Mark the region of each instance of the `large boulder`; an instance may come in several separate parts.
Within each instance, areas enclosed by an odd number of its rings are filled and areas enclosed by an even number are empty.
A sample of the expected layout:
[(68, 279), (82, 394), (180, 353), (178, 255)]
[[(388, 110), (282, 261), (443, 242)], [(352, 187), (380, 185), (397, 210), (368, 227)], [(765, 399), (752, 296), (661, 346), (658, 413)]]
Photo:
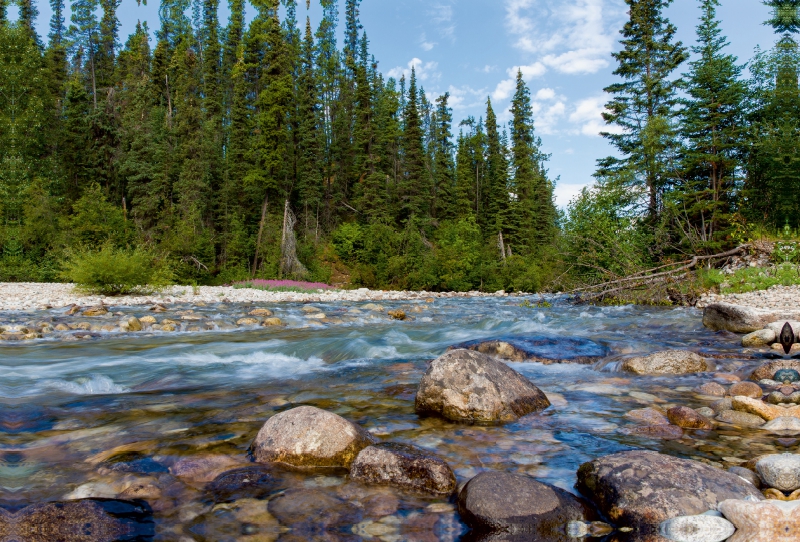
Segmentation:
[(348, 468), (362, 449), (375, 443), (375, 439), (364, 429), (335, 414), (310, 406), (302, 406), (275, 415), (266, 422), (257, 435), (251, 447), (251, 452), (255, 461), (264, 463), (277, 462), (300, 468), (333, 467)]
[(622, 370), (628, 372), (641, 375), (680, 374), (686, 374), (706, 371), (712, 369), (704, 358), (695, 353), (682, 350), (667, 351), (657, 352), (647, 356), (630, 358), (625, 360), (622, 365)]
[(608, 348), (588, 339), (568, 337), (540, 335), (515, 335), (501, 337), (493, 339), (471, 341), (451, 347), (451, 349), (460, 349), (464, 348), (477, 351), (489, 355), (517, 362), (539, 362), (546, 365), (558, 363), (592, 364), (608, 355)]
[(432, 362), (422, 379), (416, 395), (416, 411), (421, 414), (438, 414), (455, 421), (477, 422), (482, 423), (513, 421), (524, 415), (546, 409), (550, 404), (545, 394), (523, 376), (501, 362), (475, 351), (461, 349), (447, 352)]
[(705, 307), (703, 317), (703, 324), (713, 331), (725, 330), (737, 333), (751, 333), (766, 328), (769, 324), (777, 321), (796, 320), (800, 315), (797, 311), (771, 310), (759, 309), (727, 303), (715, 303)]
[(382, 443), (364, 448), (357, 456), (351, 467), (350, 474), (351, 478), (365, 483), (394, 485), (405, 489), (438, 495), (450, 495), (456, 490), (456, 477), (449, 465), (438, 457), (413, 446), (396, 443)]
[(458, 509), (463, 520), (475, 531), (482, 533), (488, 532), (523, 533), (529, 534), (529, 540), (566, 540), (566, 526), (571, 521), (585, 521), (595, 519), (596, 515), (587, 503), (562, 489), (538, 481), (528, 476), (502, 472), (487, 471), (479, 474), (470, 480), (461, 490), (458, 497)]
[(732, 473), (696, 461), (677, 458), (650, 451), (635, 450), (613, 454), (582, 464), (578, 471), (576, 487), (586, 496), (617, 526), (629, 526), (642, 533), (652, 533), (661, 522), (674, 517), (697, 515), (716, 508), (717, 504), (727, 499), (741, 499), (748, 497), (763, 499), (762, 495), (753, 485)]
[(13, 513), (0, 508), (0, 536), (2, 540), (34, 542), (66, 541), (73, 542), (110, 542), (127, 540), (144, 542), (153, 539), (155, 532), (152, 510), (146, 502), (140, 500), (128, 501), (113, 499), (86, 499), (82, 500), (53, 502), (34, 504)]

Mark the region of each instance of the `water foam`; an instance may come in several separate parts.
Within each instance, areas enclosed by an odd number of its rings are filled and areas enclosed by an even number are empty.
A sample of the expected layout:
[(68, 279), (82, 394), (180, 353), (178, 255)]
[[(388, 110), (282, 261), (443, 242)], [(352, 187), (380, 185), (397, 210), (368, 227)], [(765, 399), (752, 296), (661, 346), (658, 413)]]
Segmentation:
[(54, 380), (46, 382), (46, 387), (58, 390), (64, 392), (79, 395), (98, 395), (121, 394), (127, 393), (131, 390), (124, 386), (117, 385), (110, 377), (102, 375), (90, 375), (92, 376), (78, 379), (74, 381), (58, 380)]

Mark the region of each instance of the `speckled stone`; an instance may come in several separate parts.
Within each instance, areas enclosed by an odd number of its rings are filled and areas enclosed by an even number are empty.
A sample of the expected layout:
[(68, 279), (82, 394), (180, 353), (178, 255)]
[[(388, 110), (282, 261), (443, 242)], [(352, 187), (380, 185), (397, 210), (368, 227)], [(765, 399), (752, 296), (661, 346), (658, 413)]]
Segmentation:
[(756, 470), (765, 486), (778, 489), (786, 492), (790, 492), (800, 488), (800, 455), (787, 453), (771, 455), (761, 458), (756, 464)]
[(694, 389), (696, 392), (702, 395), (710, 396), (723, 397), (726, 393), (725, 387), (718, 383), (714, 382), (708, 382)]
[(723, 542), (735, 533), (735, 528), (733, 524), (724, 518), (710, 515), (696, 515), (692, 516), (683, 516), (672, 518), (661, 523), (659, 530), (660, 534), (670, 540), (677, 542)]
[(739, 396), (743, 396), (759, 399), (763, 396), (763, 391), (759, 385), (753, 382), (744, 381), (732, 384), (728, 392), (732, 397)]
[(741, 343), (743, 347), (758, 347), (770, 345), (775, 342), (777, 335), (775, 331), (771, 329), (763, 329), (748, 334), (743, 337)]
[(800, 501), (785, 502), (774, 500), (768, 500), (760, 502), (753, 502), (745, 500), (725, 500), (718, 505), (718, 510), (724, 514), (725, 518), (732, 522), (738, 531), (727, 542), (796, 542), (800, 537)]

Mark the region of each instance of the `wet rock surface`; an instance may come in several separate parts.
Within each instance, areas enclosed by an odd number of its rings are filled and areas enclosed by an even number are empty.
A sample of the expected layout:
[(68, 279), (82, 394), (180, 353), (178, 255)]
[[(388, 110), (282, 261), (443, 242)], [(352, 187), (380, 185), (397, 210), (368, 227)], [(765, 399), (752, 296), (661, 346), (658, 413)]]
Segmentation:
[(713, 428), (713, 424), (710, 420), (703, 416), (693, 409), (683, 406), (671, 407), (667, 412), (667, 417), (671, 423), (679, 427), (689, 429), (702, 429), (707, 430)]
[(376, 441), (367, 431), (337, 415), (311, 406), (302, 406), (277, 414), (269, 419), (261, 429), (251, 447), (251, 453), (256, 461), (265, 463), (276, 462), (302, 468), (328, 467), (348, 468), (361, 450)]
[(684, 374), (708, 371), (711, 367), (708, 362), (696, 353), (680, 350), (672, 350), (655, 353), (647, 356), (626, 359), (622, 364), (622, 370), (628, 372), (641, 375)]
[(372, 484), (388, 484), (410, 490), (437, 495), (451, 495), (456, 489), (456, 476), (445, 461), (431, 453), (410, 445), (395, 443), (382, 443), (364, 448), (357, 456), (350, 469), (351, 479)]
[(449, 351), (433, 361), (420, 382), (415, 401), (416, 411), (421, 414), (438, 414), (450, 420), (459, 421), (487, 423), (513, 421), (524, 415), (543, 410), (550, 405), (544, 393), (523, 376), (503, 363), (483, 354), (469, 350), (462, 349)]
[(565, 539), (566, 527), (570, 521), (585, 521), (594, 519), (596, 515), (589, 504), (562, 489), (538, 481), (528, 476), (491, 471), (479, 474), (469, 481), (461, 490), (458, 497), (458, 507), (463, 520), (477, 532), (499, 532), (517, 534), (524, 533), (534, 540), (558, 540)]
[(762, 309), (728, 303), (711, 303), (704, 308), (703, 323), (707, 328), (714, 330), (725, 330), (736, 333), (752, 333), (765, 328), (769, 323), (797, 319), (799, 311)]
[(537, 335), (521, 335), (519, 336), (502, 336), (495, 339), (472, 341), (453, 346), (451, 349), (471, 349), (492, 356), (519, 362), (539, 362), (546, 365), (558, 363), (592, 364), (608, 355), (608, 349), (604, 346), (588, 339), (568, 337)]
[(777, 489), (786, 492), (792, 492), (800, 487), (800, 455), (788, 453), (782, 454), (770, 455), (759, 459), (756, 465), (756, 470), (760, 478), (765, 486)]
[(281, 481), (274, 469), (263, 466), (252, 466), (232, 470), (221, 474), (205, 487), (210, 500), (216, 503), (225, 503), (247, 498), (254, 499), (262, 499), (272, 494), (282, 486)]
[(310, 536), (321, 535), (326, 531), (334, 531), (359, 522), (364, 512), (352, 504), (336, 497), (327, 492), (317, 489), (291, 489), (277, 496), (269, 501), (268, 510), (281, 524), (292, 529), (293, 533), (298, 536)]
[(715, 508), (718, 503), (728, 499), (741, 499), (749, 496), (758, 499), (763, 498), (760, 492), (751, 484), (735, 475), (696, 461), (681, 459), (649, 451), (630, 451), (610, 455), (583, 464), (579, 469), (576, 487), (594, 503), (602, 513), (615, 524), (632, 526), (641, 532), (653, 532), (661, 522), (673, 517), (698, 515)]

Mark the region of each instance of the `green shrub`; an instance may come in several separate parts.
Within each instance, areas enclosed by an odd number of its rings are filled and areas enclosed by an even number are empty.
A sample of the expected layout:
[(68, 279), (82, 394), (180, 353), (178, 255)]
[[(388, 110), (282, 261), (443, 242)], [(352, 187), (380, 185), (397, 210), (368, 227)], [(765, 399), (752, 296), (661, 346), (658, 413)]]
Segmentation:
[(790, 264), (781, 264), (774, 267), (766, 268), (746, 268), (738, 270), (732, 275), (726, 277), (724, 282), (720, 284), (720, 290), (722, 294), (735, 293), (741, 293), (764, 290), (776, 285), (790, 286), (800, 284), (800, 270), (797, 265)]
[(77, 284), (79, 288), (89, 292), (104, 295), (143, 294), (156, 291), (172, 283), (174, 274), (164, 259), (159, 258), (151, 251), (138, 247), (134, 249), (120, 249), (106, 243), (100, 250), (85, 250), (72, 252), (65, 263), (62, 277)]

